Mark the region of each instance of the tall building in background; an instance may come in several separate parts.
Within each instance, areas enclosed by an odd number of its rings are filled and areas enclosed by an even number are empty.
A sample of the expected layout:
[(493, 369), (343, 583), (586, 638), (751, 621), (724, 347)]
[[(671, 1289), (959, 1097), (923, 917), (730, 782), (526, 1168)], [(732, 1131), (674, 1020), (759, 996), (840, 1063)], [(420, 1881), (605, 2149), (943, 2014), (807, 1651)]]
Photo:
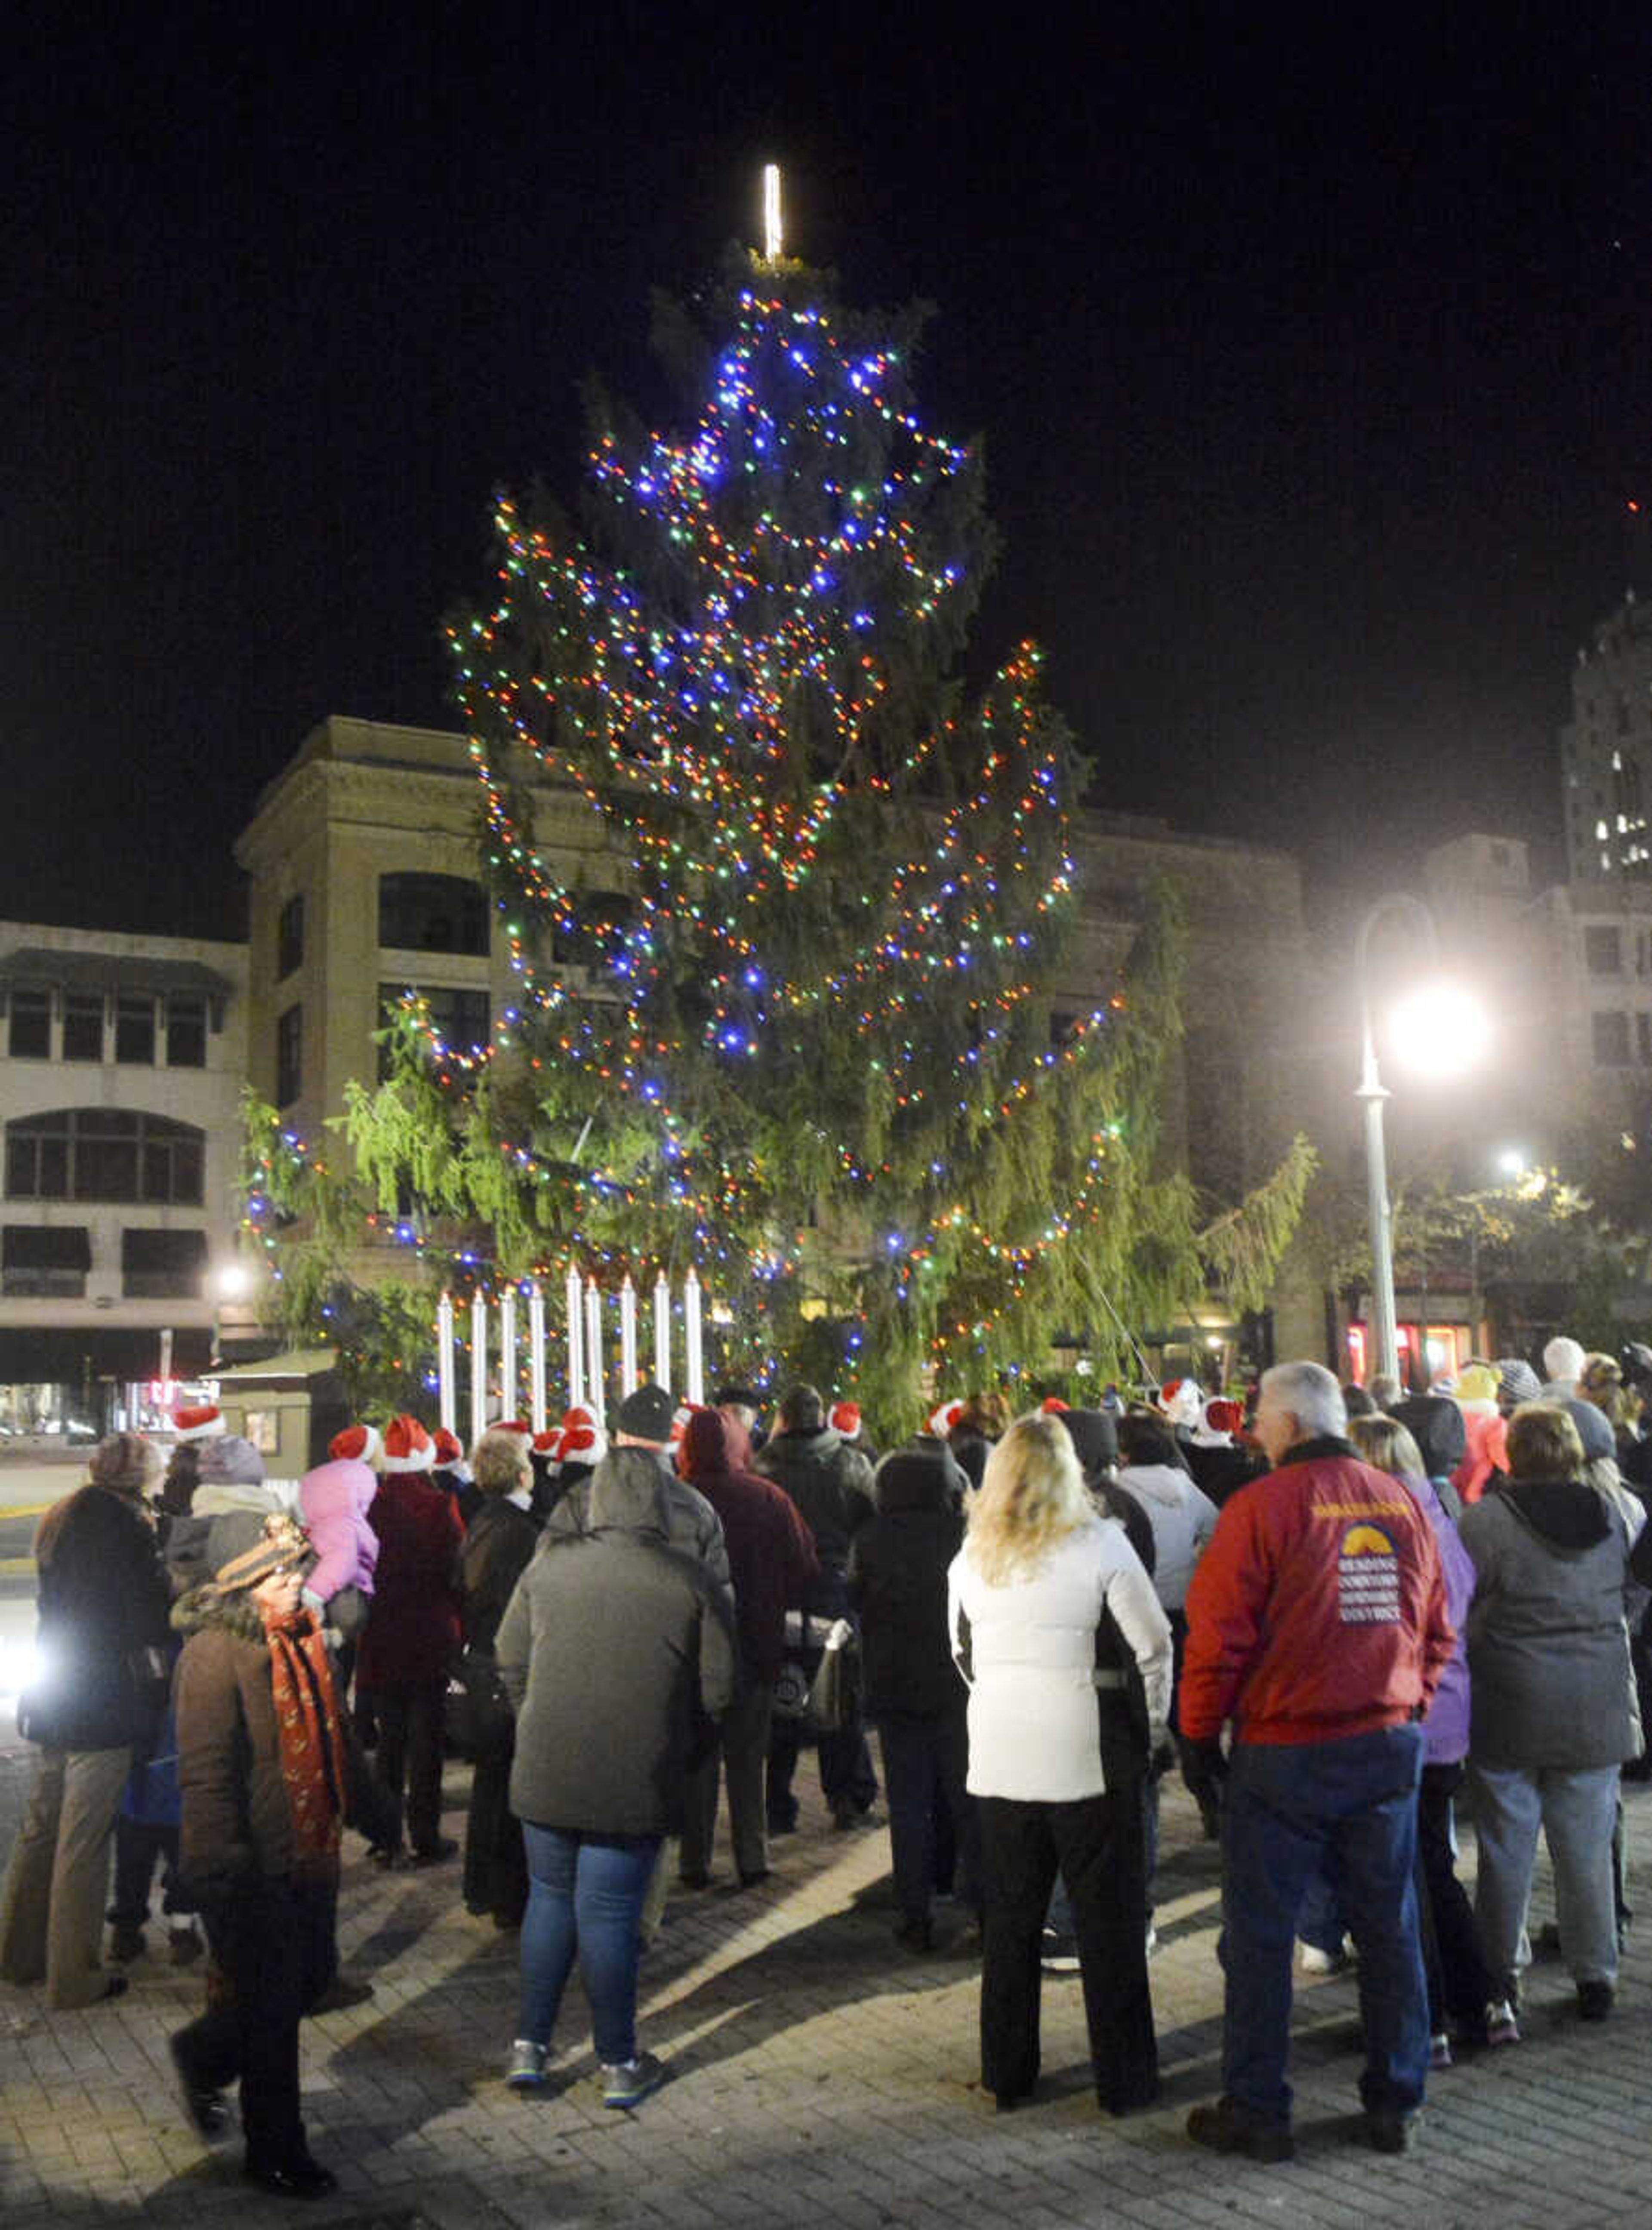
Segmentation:
[(1652, 882), (1652, 839), (1648, 816), (1652, 806), (1652, 606), (1639, 603), (1631, 589), (1622, 605), (1596, 628), (1591, 642), (1579, 650), (1572, 677), (1572, 720), (1560, 732), (1569, 880), (1574, 884)]

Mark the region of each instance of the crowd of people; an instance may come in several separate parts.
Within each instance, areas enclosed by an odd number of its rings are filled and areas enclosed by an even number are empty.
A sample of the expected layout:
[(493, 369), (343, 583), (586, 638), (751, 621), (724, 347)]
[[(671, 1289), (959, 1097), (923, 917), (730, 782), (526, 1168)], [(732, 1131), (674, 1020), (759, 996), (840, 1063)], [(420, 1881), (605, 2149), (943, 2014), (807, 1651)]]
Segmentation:
[[(1365, 2133), (1380, 2152), (1410, 2147), (1429, 2078), (1464, 2049), (1518, 2043), (1523, 1969), (1546, 1939), (1568, 1964), (1582, 2021), (1610, 2014), (1624, 1929), (1622, 1775), (1641, 1773), (1652, 1442), (1640, 1428), (1652, 1356), (1617, 1362), (1559, 1338), (1543, 1362), (1472, 1365), (1420, 1394), (1347, 1386), (1310, 1362), (1266, 1371), (1246, 1408), (1180, 1380), (1143, 1399), (1012, 1413), (998, 1389), (944, 1403), (880, 1460), (853, 1404), (788, 1387), (765, 1436), (758, 1391), (729, 1385), (703, 1408), (639, 1385), (605, 1422), (579, 1408), (548, 1434), (502, 1420), (470, 1450), (409, 1416), (349, 1428), (304, 1479), (284, 1490), (214, 1408), (180, 1412), (169, 1464), (139, 1435), (115, 1434), (38, 1529), (40, 1670), (19, 1711), (37, 1770), (0, 1900), (0, 1975), (71, 2008), (119, 1995), (145, 1944), (157, 1866), (171, 1958), (209, 1956), (204, 2009), (171, 2040), (182, 2095), (204, 2138), (226, 2133), (238, 2082), (246, 2175), (269, 2192), (313, 2198), (334, 2188), (305, 2137), (297, 2042), (303, 2014), (341, 1997), (335, 1924), (344, 1830), (360, 1833), (377, 1866), (441, 1867), (460, 1854), (442, 1832), (443, 1763), (455, 1741), (472, 1764), (459, 1892), (470, 1912), (520, 1937), (520, 1995), (504, 2079), (524, 2093), (546, 2087), (565, 1987), (578, 1966), (607, 2104), (635, 2108), (669, 2073), (637, 2035), (638, 1968), (670, 1890), (710, 1884), (722, 1794), (738, 1892), (768, 1880), (772, 1840), (795, 1829), (799, 1755), (811, 1737), (834, 1831), (881, 1825), (871, 1731), (882, 1764), (901, 1952), (980, 1961), (981, 2085), (1006, 2111), (1035, 2094), (1045, 1975), (1078, 1976), (1100, 2105), (1122, 2116), (1160, 2095), (1150, 1975), (1160, 1779), (1177, 1764), (1223, 1854), (1224, 2087), (1187, 2121), (1196, 2143), (1271, 2162), (1293, 2155), (1289, 2065), (1293, 1968), (1358, 1962)], [(1540, 1830), (1553, 1858), (1554, 1920), (1535, 1930), (1529, 1908)], [(1473, 1892), (1457, 1875), (1458, 1806), (1477, 1833)]]

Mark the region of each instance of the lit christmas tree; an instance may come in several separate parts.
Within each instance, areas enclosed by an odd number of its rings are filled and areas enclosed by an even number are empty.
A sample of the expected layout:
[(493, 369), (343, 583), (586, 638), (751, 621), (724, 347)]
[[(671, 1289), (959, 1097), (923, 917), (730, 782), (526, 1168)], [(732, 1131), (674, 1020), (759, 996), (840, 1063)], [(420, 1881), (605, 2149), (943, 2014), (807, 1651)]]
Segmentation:
[[(1173, 906), (1144, 927), (1127, 979), (1072, 1013), (1074, 870), (1066, 809), (1080, 773), (1065, 727), (1039, 699), (1038, 651), (1024, 644), (972, 702), (958, 672), (992, 553), (977, 454), (925, 430), (912, 397), (919, 314), (878, 319), (843, 308), (829, 280), (795, 263), (742, 255), (698, 303), (662, 319), (664, 351), (688, 384), (687, 433), (595, 431), (582, 532), (499, 503), (498, 594), (451, 626), (457, 692), (485, 804), (487, 864), (517, 987), (484, 1055), (456, 1054), (408, 1012), (390, 1081), (353, 1096), (346, 1128), (380, 1205), (463, 1225), (493, 1278), (559, 1277), (570, 1260), (608, 1284), (697, 1268), (734, 1312), (723, 1359), (749, 1372), (773, 1360), (860, 1399), (890, 1428), (909, 1425), (927, 1370), (949, 1391), (1042, 1366), (1057, 1331), (1090, 1332), (1098, 1370), (1129, 1369), (1123, 1326), (1186, 1306), (1215, 1266), (1253, 1305), (1289, 1233), (1307, 1169), (1305, 1148), (1202, 1248), (1192, 1188), (1155, 1167), (1160, 1064), (1178, 1037)], [(589, 822), (578, 843), (534, 824), (551, 793)]]

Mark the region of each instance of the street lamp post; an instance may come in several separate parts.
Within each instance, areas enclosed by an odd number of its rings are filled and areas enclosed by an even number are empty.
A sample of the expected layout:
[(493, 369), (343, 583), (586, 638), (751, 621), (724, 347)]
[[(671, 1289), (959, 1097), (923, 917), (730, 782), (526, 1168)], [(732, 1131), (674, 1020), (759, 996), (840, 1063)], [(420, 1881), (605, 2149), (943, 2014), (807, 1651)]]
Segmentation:
[[(1394, 893), (1377, 899), (1360, 924), (1356, 946), (1356, 968), (1360, 1002), (1362, 1040), (1360, 1079), (1354, 1095), (1363, 1105), (1372, 1267), (1372, 1305), (1375, 1344), (1374, 1371), (1398, 1380), (1398, 1364), (1391, 1209), (1386, 1179), (1383, 1106), (1389, 1095), (1379, 1075), (1368, 972), (1369, 943), (1375, 925), (1390, 912), (1408, 912), (1421, 925), (1430, 968), (1437, 968), (1437, 942), (1433, 918), (1425, 903), (1410, 893)], [(1482, 1010), (1462, 995), (1437, 985), (1414, 1000), (1413, 1055), (1439, 1070), (1471, 1066), (1483, 1043), (1487, 1023)]]

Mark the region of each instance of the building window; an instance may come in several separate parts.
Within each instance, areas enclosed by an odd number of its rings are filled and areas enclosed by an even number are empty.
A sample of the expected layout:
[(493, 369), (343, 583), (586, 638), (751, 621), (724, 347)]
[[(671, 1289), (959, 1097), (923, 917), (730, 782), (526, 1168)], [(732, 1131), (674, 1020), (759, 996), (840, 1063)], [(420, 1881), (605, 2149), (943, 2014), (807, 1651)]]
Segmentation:
[(200, 1206), (203, 1198), (203, 1131), (163, 1117), (105, 1108), (83, 1108), (16, 1119), (6, 1128), (6, 1189), (10, 1197)]
[(460, 877), (425, 873), (400, 873), (382, 875), (379, 884), (379, 941), (381, 947), (486, 957), (490, 949), (488, 908), (485, 894), (479, 884)]
[(302, 1005), (297, 1002), (286, 1009), (278, 1019), (276, 1050), (276, 1099), (278, 1106), (286, 1107), (299, 1097), (302, 1086)]
[(302, 893), (294, 893), (282, 906), (278, 918), (277, 938), (277, 980), (285, 979), (300, 965), (304, 953), (304, 899)]
[(156, 1057), (156, 1027), (155, 1000), (151, 995), (119, 994), (116, 1001), (115, 1058), (118, 1063), (153, 1066)]
[(207, 1009), (205, 998), (198, 994), (173, 995), (167, 996), (167, 1066), (172, 1067), (204, 1067), (206, 1060)]
[(204, 1231), (129, 1228), (122, 1232), (122, 1293), (128, 1299), (200, 1299), (207, 1266), (208, 1238)]
[(12, 1058), (46, 1059), (50, 1054), (51, 1000), (49, 991), (14, 988), (10, 995), (9, 1052)]
[(1590, 975), (1617, 976), (1622, 970), (1621, 934), (1617, 926), (1585, 926), (1585, 965)]
[[(447, 1050), (468, 1054), (485, 1049), (491, 1041), (492, 1001), (485, 989), (421, 985), (415, 991), (425, 1002), (431, 1027)], [(381, 1028), (398, 1016), (403, 996), (416, 988), (382, 982), (379, 988)], [(389, 1047), (380, 1044), (378, 1071), (381, 1082), (389, 1074)]]
[(8, 1298), (83, 1298), (91, 1258), (89, 1234), (85, 1227), (42, 1228), (7, 1224), (0, 1239), (0, 1291)]
[(1597, 1011), (1591, 1015), (1593, 1060), (1596, 1066), (1622, 1067), (1630, 1064), (1629, 1015), (1623, 1012)]
[(1639, 1061), (1643, 1065), (1652, 1065), (1652, 1013), (1642, 1011), (1636, 1015), (1636, 1050)]
[(62, 1058), (67, 1061), (100, 1063), (104, 1057), (105, 999), (101, 994), (69, 992), (63, 996)]

